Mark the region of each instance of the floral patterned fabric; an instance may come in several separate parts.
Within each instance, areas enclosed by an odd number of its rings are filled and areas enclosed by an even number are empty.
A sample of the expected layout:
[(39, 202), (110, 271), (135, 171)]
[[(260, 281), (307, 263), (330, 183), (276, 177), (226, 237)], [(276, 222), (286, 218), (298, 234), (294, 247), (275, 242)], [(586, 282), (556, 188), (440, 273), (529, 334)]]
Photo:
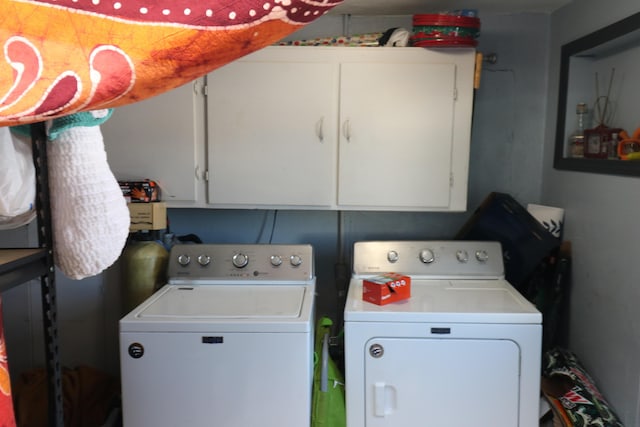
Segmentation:
[(10, 380), (4, 335), (2, 311), (2, 303), (0, 298), (0, 427), (15, 427), (16, 425), (12, 400)]

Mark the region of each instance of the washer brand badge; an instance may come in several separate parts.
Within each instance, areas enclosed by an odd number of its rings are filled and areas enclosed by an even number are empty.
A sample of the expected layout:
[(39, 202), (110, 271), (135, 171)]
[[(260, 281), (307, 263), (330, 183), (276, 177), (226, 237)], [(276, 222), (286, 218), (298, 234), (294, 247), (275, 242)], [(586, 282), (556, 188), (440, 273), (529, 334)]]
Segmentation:
[(144, 354), (144, 348), (141, 344), (136, 342), (129, 345), (128, 350), (129, 355), (133, 358), (137, 359), (141, 358)]

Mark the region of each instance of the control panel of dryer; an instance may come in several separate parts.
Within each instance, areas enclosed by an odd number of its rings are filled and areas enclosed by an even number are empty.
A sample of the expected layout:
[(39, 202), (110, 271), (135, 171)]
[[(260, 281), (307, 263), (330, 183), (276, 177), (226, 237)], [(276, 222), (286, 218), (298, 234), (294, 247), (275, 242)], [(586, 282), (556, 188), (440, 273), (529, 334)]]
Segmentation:
[(373, 275), (385, 272), (395, 272), (410, 275), (415, 277), (440, 278), (479, 278), (504, 278), (504, 264), (500, 242), (480, 241), (369, 241), (367, 242), (356, 242), (354, 246), (354, 275), (359, 276)]
[(215, 280), (290, 281), (308, 281), (314, 277), (313, 248), (309, 245), (253, 244), (181, 244), (173, 246), (170, 253), (168, 269), (169, 282), (173, 284), (177, 281), (188, 280), (192, 283), (196, 280), (206, 281)]

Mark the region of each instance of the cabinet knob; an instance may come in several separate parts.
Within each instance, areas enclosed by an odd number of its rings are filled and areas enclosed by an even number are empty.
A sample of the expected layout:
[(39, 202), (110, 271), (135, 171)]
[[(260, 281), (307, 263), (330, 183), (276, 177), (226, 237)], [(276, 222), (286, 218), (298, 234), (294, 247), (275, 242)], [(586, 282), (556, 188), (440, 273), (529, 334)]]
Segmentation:
[(346, 138), (347, 142), (350, 142), (351, 136), (351, 130), (350, 121), (348, 118), (343, 124), (342, 131), (343, 129), (343, 136)]
[(317, 122), (316, 127), (316, 134), (318, 138), (321, 143), (324, 141), (324, 133), (323, 129), (324, 117), (321, 117), (319, 121)]

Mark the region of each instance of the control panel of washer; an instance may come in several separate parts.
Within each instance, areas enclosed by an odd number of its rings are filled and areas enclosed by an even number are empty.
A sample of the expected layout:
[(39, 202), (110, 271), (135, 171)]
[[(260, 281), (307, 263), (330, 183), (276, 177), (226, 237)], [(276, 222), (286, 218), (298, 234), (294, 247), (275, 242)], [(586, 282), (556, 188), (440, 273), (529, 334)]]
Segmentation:
[(229, 279), (246, 280), (285, 281), (306, 281), (314, 278), (313, 248), (309, 245), (257, 244), (180, 244), (172, 247), (169, 259), (168, 274), (170, 282), (174, 279), (203, 280)]
[(357, 242), (354, 246), (354, 274), (359, 276), (389, 272), (395, 272), (415, 276), (425, 276), (429, 278), (500, 278), (504, 276), (504, 264), (500, 242), (478, 241), (372, 241), (370, 242)]

